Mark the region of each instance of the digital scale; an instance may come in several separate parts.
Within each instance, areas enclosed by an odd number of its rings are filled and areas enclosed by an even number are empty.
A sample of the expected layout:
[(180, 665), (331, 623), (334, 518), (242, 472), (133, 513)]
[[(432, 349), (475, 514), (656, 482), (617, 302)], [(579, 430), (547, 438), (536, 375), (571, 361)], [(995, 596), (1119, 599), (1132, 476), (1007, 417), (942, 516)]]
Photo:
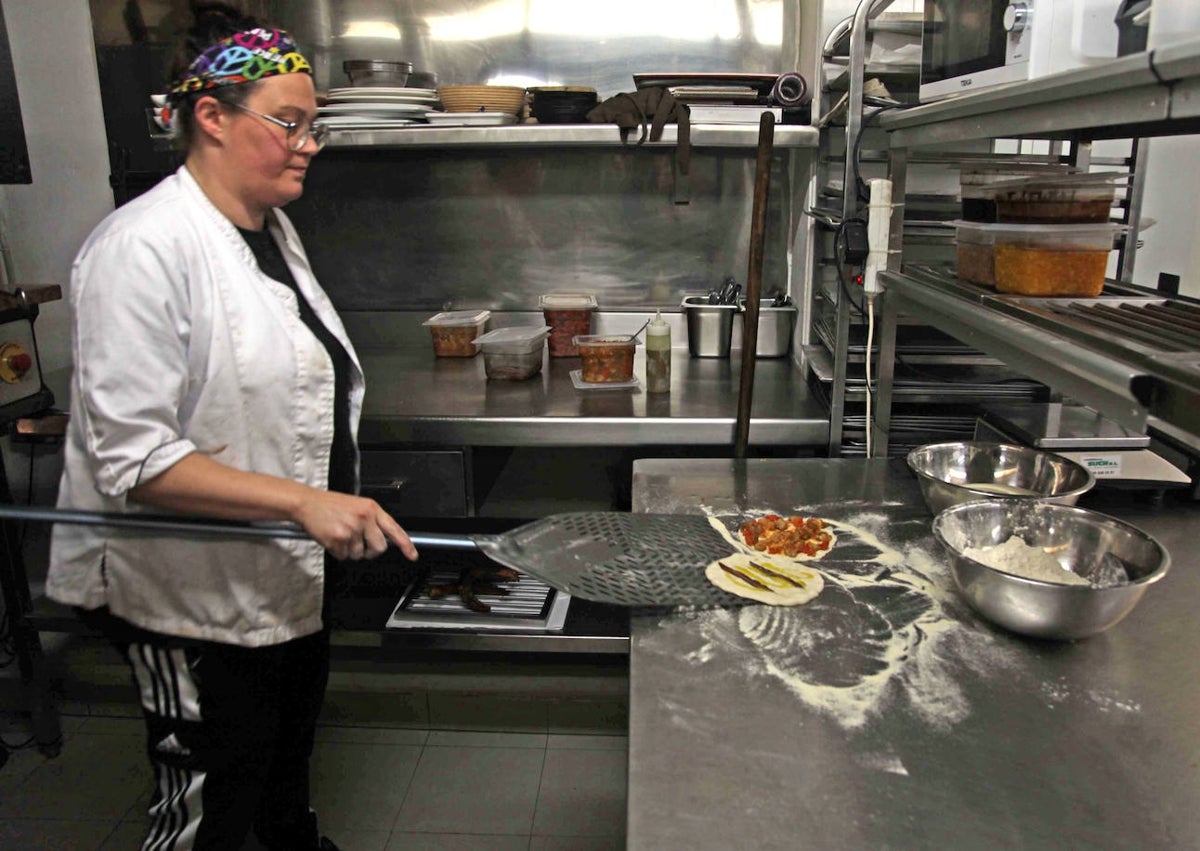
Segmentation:
[(1087, 468), (1096, 479), (1096, 485), (1132, 489), (1160, 490), (1189, 486), (1192, 482), (1188, 475), (1150, 449), (1150, 436), (1131, 431), (1085, 406), (1061, 403), (1039, 403), (984, 407), (976, 422), (975, 438), (1020, 444), (1062, 455)]

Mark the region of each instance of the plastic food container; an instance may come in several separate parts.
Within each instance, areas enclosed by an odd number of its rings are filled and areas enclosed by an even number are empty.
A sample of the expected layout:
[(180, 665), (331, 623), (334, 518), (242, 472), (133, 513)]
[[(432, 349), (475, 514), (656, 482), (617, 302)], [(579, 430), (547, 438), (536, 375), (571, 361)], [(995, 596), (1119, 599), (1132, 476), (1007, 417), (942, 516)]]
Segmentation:
[(435, 355), (439, 357), (473, 357), (478, 353), (479, 349), (474, 340), (483, 333), (490, 314), (488, 310), (454, 311), (439, 313), (421, 323), (430, 329)]
[(551, 329), (546, 326), (515, 326), (495, 329), (477, 338), (473, 342), (481, 347), (484, 358), (485, 373), (489, 379), (502, 380), (523, 380), (537, 375), (542, 369), (544, 342)]
[(709, 304), (707, 296), (684, 296), (681, 306), (686, 318), (689, 351), (692, 357), (728, 357), (730, 353), (734, 317), (741, 311), (737, 304)]
[[(955, 222), (959, 240), (959, 276), (981, 283), (988, 283), (984, 255), (989, 237), (992, 241), (994, 285), (999, 292), (1036, 296), (1097, 296), (1102, 292), (1109, 253), (1115, 236), (1123, 230), (1123, 226), (1108, 223), (1051, 226), (998, 223), (977, 223)], [(965, 246), (967, 264), (966, 275), (962, 267)]]
[(997, 221), (995, 190), (996, 185), (1009, 181), (1032, 178), (1053, 178), (1067, 176), (1074, 173), (1074, 169), (1068, 165), (1052, 164), (1015, 163), (1011, 164), (995, 164), (985, 168), (963, 170), (960, 174), (960, 190), (963, 219), (970, 221), (993, 222)]
[(546, 323), (551, 329), (548, 345), (550, 356), (555, 357), (578, 356), (579, 351), (574, 342), (576, 335), (589, 335), (592, 330), (592, 316), (598, 305), (594, 295), (581, 293), (542, 294), (539, 301)]
[(580, 351), (582, 380), (591, 383), (628, 382), (633, 380), (633, 367), (636, 342), (627, 335), (582, 335), (574, 337), (574, 342)]
[(1109, 220), (1117, 181), (1127, 179), (1128, 175), (1111, 173), (1069, 175), (1051, 178), (1041, 177), (1001, 182), (992, 187), (996, 207), (997, 221), (1028, 224), (1103, 223)]
[(989, 226), (995, 223), (958, 222), (956, 227), (957, 257), (957, 275), (960, 279), (988, 286), (995, 286), (994, 246), (996, 233)]

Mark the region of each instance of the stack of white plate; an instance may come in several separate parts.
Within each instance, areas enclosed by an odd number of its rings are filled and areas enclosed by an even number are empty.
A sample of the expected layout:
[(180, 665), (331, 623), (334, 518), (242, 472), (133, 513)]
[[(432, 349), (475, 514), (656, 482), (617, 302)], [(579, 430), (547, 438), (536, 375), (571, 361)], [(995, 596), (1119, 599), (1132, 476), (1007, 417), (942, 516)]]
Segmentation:
[(332, 129), (380, 129), (426, 123), (426, 113), (439, 108), (440, 104), (436, 90), (421, 88), (402, 88), (370, 86), (331, 89), (328, 93), (326, 105), (318, 110), (322, 122)]

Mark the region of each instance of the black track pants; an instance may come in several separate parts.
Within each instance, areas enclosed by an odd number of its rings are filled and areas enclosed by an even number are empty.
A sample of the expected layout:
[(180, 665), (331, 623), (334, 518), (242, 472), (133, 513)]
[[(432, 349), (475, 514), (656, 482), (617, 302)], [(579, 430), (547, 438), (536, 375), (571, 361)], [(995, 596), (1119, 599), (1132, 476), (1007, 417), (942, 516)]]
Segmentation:
[(300, 851), (317, 848), (316, 820), (309, 807), (309, 768), (315, 725), (329, 675), (329, 633), (325, 631), (275, 646), (248, 648), (210, 642), (189, 642), (140, 630), (118, 621), (117, 629), (109, 624), (106, 630), (133, 669), (148, 730), (147, 748), (157, 784), (149, 807), (150, 827), (143, 851), (226, 850), (239, 849), (252, 829), (267, 848)]

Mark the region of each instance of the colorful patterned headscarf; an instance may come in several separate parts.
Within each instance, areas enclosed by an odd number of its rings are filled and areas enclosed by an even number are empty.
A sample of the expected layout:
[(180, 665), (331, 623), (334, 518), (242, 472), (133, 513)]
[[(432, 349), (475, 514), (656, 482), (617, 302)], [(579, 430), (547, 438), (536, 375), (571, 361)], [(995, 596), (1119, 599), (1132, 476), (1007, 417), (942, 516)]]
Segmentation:
[(290, 73), (313, 73), (310, 64), (300, 53), (294, 40), (284, 30), (253, 28), (233, 35), (208, 47), (194, 59), (180, 79), (174, 82), (170, 89), (170, 97), (174, 101), (186, 94), (221, 87), (255, 81), (272, 76)]

